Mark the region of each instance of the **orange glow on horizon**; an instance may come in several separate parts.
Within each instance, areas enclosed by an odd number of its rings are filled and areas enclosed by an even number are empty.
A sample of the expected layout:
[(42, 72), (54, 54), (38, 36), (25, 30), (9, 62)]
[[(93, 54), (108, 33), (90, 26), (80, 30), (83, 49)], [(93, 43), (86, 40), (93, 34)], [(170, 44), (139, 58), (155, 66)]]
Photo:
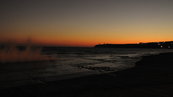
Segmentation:
[[(170, 40), (144, 40), (138, 41), (140, 40), (134, 41), (135, 40), (131, 41), (122, 40), (116, 41), (118, 40), (114, 41), (115, 40), (107, 41), (100, 41), (102, 40), (98, 41), (100, 40), (94, 41), (85, 41), (69, 40), (62, 40), (64, 41), (60, 40), (42, 39), (34, 39), (32, 40), (33, 44), (36, 44), (48, 46), (59, 46), (74, 47), (92, 47), (98, 44), (131, 44), (135, 43), (134, 44), (142, 42), (144, 43), (147, 42), (157, 42), (168, 41), (172, 41)], [(17, 42), (22, 43), (26, 43), (27, 41), (27, 39), (24, 40), (24, 39), (20, 40), (14, 40)], [(0, 41), (5, 41), (1, 39)]]
[[(142, 43), (149, 42), (157, 42), (168, 41), (172, 41), (172, 34), (170, 33), (169, 37), (167, 36), (160, 35), (156, 36), (156, 34), (148, 34), (144, 33), (143, 35), (138, 35), (142, 33), (134, 33), (132, 34), (128, 33), (126, 34), (122, 33), (104, 32), (106, 31), (91, 33), (90, 31), (85, 33), (72, 32), (68, 31), (67, 30), (68, 34), (61, 33), (55, 34), (57, 33), (52, 34), (46, 33), (41, 34), (41, 32), (35, 33), (31, 33), (31, 37), (28, 37), (27, 39), (27, 35), (18, 34), (4, 37), (0, 38), (0, 41), (6, 41), (10, 40), (13, 41), (15, 40), (16, 42), (25, 43), (27, 42), (28, 38), (32, 38), (31, 39), (34, 43), (43, 45), (52, 46), (59, 46), (76, 47), (92, 47), (98, 44), (128, 44), (137, 43), (144, 42)], [(127, 30), (126, 32), (128, 32)]]

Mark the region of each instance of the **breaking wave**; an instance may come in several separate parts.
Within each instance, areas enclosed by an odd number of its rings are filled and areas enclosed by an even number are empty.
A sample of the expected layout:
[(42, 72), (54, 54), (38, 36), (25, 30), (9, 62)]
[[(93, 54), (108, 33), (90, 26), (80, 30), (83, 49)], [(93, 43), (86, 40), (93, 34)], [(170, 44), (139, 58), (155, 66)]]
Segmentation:
[(38, 47), (30, 45), (26, 45), (20, 46), (16, 44), (3, 44), (5, 45), (1, 45), (0, 52), (0, 63), (7, 63), (22, 62), (26, 62), (41, 61), (46, 61), (55, 60), (55, 58), (45, 55), (41, 54), (41, 47)]

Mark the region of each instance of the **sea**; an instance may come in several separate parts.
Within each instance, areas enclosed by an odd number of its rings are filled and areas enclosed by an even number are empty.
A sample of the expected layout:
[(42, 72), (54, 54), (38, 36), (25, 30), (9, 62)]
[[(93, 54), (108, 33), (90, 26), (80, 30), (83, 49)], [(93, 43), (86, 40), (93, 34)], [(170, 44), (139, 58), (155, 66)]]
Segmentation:
[(52, 81), (66, 80), (70, 79), (84, 76), (101, 74), (120, 71), (123, 70), (135, 67), (135, 63), (141, 59), (141, 55), (142, 56), (157, 54), (168, 52), (173, 52), (173, 49), (149, 49), (139, 48), (141, 49), (135, 48), (105, 48), (73, 47), (51, 47), (53, 48), (46, 47), (48, 48), (43, 48), (42, 53), (42, 55), (48, 56), (56, 58), (56, 60), (52, 61), (26, 62), (14, 63), (4, 64), (0, 64), (0, 89), (4, 89), (14, 87), (23, 86), (33, 84), (45, 84)]

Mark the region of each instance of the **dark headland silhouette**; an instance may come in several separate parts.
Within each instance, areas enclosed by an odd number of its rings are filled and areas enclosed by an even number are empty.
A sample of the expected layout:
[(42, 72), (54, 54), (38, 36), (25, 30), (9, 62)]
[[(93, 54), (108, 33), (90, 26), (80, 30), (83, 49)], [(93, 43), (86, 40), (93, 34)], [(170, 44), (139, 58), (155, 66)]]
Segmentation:
[(151, 42), (145, 43), (131, 44), (99, 44), (94, 47), (99, 48), (173, 48), (173, 41), (166, 41), (164, 42)]

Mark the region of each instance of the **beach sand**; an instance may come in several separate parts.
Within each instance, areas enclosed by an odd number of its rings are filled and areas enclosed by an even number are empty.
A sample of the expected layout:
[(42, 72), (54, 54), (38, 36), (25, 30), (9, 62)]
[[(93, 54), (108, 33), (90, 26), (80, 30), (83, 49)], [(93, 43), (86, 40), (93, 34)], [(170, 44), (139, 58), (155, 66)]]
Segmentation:
[(20, 97), (172, 97), (173, 95), (173, 53), (164, 53), (164, 54), (145, 56), (143, 56), (141, 60), (137, 62), (135, 67), (126, 70), (98, 75), (93, 75), (76, 78), (51, 82), (46, 82), (41, 84), (37, 84), (25, 86), (16, 87), (7, 89), (2, 89), (1, 92), (0, 96), (3, 97), (15, 97), (13, 96)]

